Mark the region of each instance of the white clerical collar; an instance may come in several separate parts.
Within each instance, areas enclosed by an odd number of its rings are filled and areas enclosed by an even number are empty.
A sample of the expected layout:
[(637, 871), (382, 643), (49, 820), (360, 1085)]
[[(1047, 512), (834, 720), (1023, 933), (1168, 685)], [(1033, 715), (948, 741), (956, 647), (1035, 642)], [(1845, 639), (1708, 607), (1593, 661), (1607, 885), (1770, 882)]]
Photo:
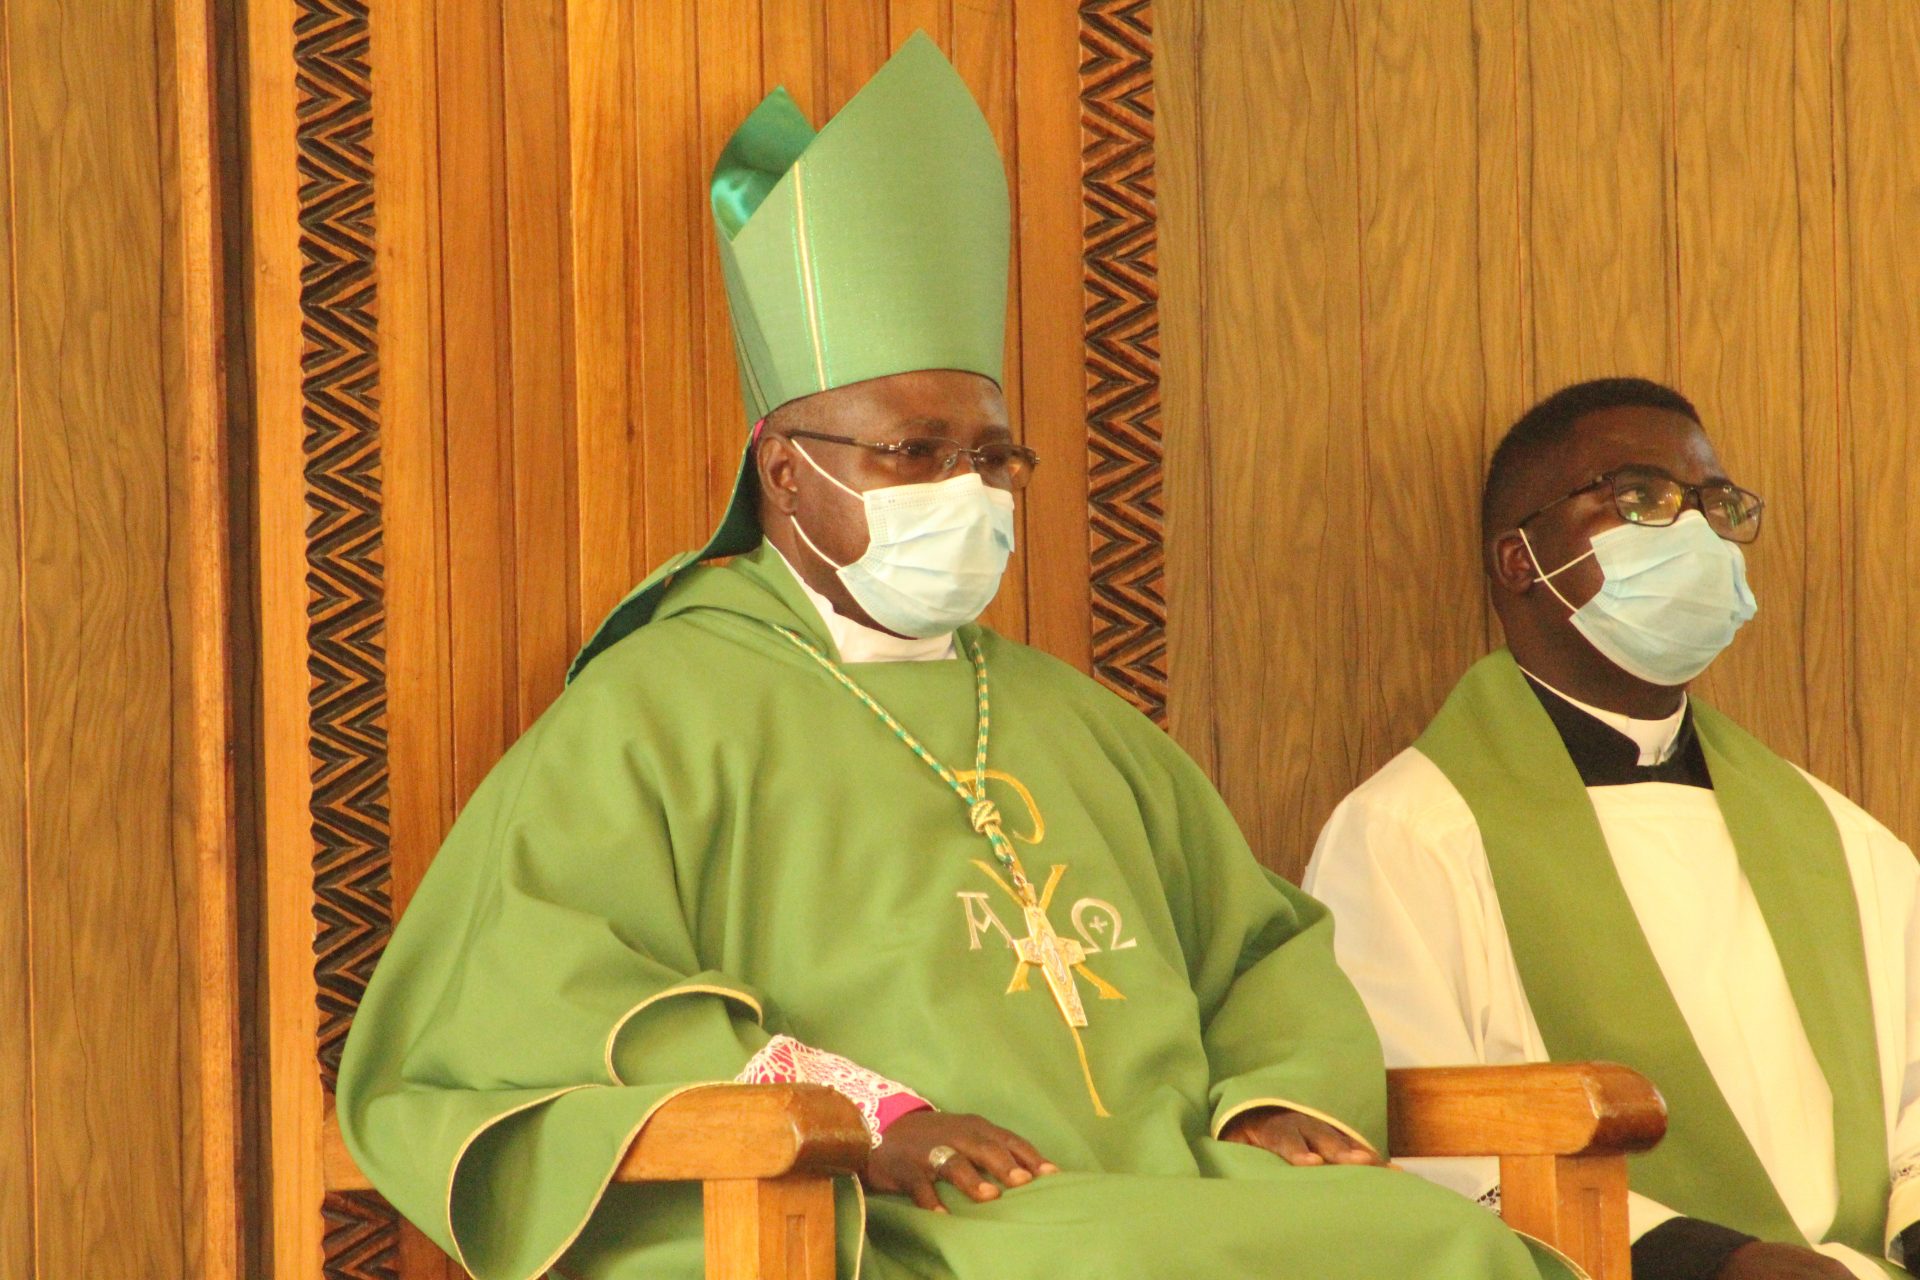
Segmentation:
[(929, 661), (956, 657), (953, 632), (923, 639), (901, 637), (862, 624), (838, 614), (828, 598), (814, 590), (769, 540), (767, 545), (790, 573), (818, 612), (844, 664), (876, 662)]
[(1570, 704), (1632, 740), (1639, 749), (1638, 764), (1643, 767), (1666, 763), (1679, 745), (1680, 733), (1688, 707), (1687, 695), (1683, 693), (1680, 706), (1669, 716), (1658, 719), (1638, 719), (1585, 703), (1559, 690), (1533, 673), (1522, 668), (1526, 675), (1538, 684)]

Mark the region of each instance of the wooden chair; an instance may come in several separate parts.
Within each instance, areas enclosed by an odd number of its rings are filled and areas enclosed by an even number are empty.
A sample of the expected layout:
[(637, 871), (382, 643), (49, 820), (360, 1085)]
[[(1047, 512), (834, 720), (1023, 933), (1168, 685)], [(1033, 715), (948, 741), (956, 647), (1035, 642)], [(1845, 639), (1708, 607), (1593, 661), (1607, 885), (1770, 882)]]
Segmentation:
[[(1625, 1155), (1652, 1147), (1666, 1131), (1665, 1105), (1648, 1080), (1625, 1068), (1606, 1064), (1549, 1064), (1530, 1066), (1397, 1070), (1389, 1073), (1390, 1144), (1394, 1156), (1498, 1156), (1503, 1187), (1503, 1216), (1512, 1227), (1553, 1245), (1597, 1280), (1629, 1280)], [(869, 1148), (857, 1109), (840, 1095), (820, 1086), (720, 1086), (690, 1091), (664, 1103), (629, 1149), (614, 1178), (623, 1182), (700, 1181), (704, 1184), (706, 1273), (710, 1280), (834, 1280), (833, 1177), (859, 1173)], [(371, 1186), (348, 1152), (329, 1113), (323, 1155), (324, 1185), (329, 1192), (370, 1191)]]

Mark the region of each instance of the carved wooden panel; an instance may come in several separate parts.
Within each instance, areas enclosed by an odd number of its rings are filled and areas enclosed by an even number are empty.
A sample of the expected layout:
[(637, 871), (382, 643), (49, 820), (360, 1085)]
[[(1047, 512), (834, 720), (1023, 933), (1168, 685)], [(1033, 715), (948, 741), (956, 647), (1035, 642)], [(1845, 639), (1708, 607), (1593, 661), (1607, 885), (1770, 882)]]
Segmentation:
[(321, 1065), (330, 1088), (351, 1016), (391, 925), (387, 835), (386, 700), (374, 250), (373, 117), (365, 0), (299, 0), (294, 47), (298, 74), (303, 411), (307, 537), (313, 857)]
[(391, 1280), (399, 1274), (399, 1221), (379, 1196), (369, 1193), (328, 1195), (324, 1208), (324, 1280)]
[(1088, 0), (1080, 6), (1086, 402), (1094, 675), (1159, 723), (1165, 724), (1168, 689), (1162, 493), (1162, 443), (1155, 185), (1152, 5), (1144, 0)]
[[(374, 220), (373, 109), (366, 0), (297, 0), (294, 40), (298, 110), (302, 418), (307, 533), (309, 720), (315, 976), (319, 1016), (318, 1057), (322, 1084), (331, 1091), (350, 1021), (391, 928), (386, 691)], [(327, 1280), (388, 1280), (397, 1275), (398, 1218), (376, 1197), (329, 1196), (324, 1207), (323, 1268)]]

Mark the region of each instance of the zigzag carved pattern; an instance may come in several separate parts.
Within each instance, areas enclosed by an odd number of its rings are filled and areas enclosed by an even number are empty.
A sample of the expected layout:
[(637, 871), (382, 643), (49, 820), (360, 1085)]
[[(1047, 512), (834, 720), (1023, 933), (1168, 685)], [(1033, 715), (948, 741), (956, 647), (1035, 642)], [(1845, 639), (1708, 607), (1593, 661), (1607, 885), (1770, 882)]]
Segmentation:
[(298, 99), (304, 452), (308, 529), (310, 740), (320, 1064), (327, 1087), (332, 1085), (344, 1036), (391, 924), (380, 460), (378, 430), (371, 90), (366, 0), (298, 0), (295, 41)]
[(388, 811), (386, 807), (386, 610), (380, 542), (380, 434), (372, 236), (372, 83), (367, 51), (367, 0), (299, 0), (293, 41), (300, 98), (301, 405), (307, 503), (307, 644), (309, 757), (313, 776), (313, 891), (315, 895), (315, 978), (319, 983), (321, 1075), (330, 1089), (348, 1026), (393, 920), (388, 888)]
[[(367, 0), (295, 0), (295, 50), (301, 275), (303, 444), (307, 532), (309, 735), (319, 1066), (323, 1087), (332, 1090), (346, 1031), (391, 926), (382, 529), (379, 438), (371, 82)], [(376, 1196), (329, 1196), (325, 1204), (324, 1275), (330, 1280), (397, 1280), (399, 1218)]]
[(1167, 696), (1161, 401), (1159, 365), (1151, 0), (1084, 0), (1080, 5), (1084, 289), (1094, 675), (1164, 725)]
[(396, 1280), (398, 1272), (399, 1221), (379, 1197), (362, 1193), (329, 1195), (324, 1200), (323, 1271), (324, 1280)]

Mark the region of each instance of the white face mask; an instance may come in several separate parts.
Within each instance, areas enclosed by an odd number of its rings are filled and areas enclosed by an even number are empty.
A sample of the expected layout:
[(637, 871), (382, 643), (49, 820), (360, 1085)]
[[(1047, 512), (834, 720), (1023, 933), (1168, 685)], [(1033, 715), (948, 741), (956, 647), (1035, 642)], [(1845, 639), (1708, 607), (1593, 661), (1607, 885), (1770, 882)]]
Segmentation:
[[(1731, 642), (1737, 630), (1755, 615), (1757, 604), (1746, 579), (1744, 558), (1738, 546), (1718, 536), (1698, 511), (1687, 510), (1670, 526), (1620, 525), (1592, 536), (1590, 549), (1539, 579), (1570, 612), (1570, 622), (1601, 654), (1630, 674), (1657, 685), (1677, 686), (1695, 679)], [(1576, 609), (1552, 580), (1591, 556), (1602, 569), (1603, 584), (1593, 598)], [(1523, 528), (1519, 532), (1538, 573), (1541, 567)]]
[(972, 470), (939, 482), (897, 485), (863, 492), (852, 489), (820, 467), (796, 440), (793, 448), (826, 479), (862, 503), (870, 539), (862, 557), (842, 566), (819, 550), (795, 516), (793, 526), (810, 551), (833, 569), (856, 603), (880, 626), (902, 636), (925, 638), (941, 635), (977, 618), (994, 598), (1014, 546), (1014, 500), (1011, 494), (988, 485)]

